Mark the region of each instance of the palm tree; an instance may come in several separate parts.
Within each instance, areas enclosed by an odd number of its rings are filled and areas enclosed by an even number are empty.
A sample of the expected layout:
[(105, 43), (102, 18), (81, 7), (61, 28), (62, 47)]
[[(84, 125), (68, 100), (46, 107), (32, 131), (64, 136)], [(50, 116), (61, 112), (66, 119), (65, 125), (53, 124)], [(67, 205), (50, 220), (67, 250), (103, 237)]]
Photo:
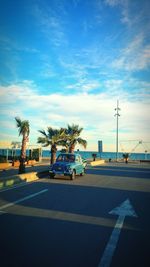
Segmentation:
[(16, 149), (21, 147), (21, 142), (18, 142), (14, 141), (11, 143), (12, 153), (12, 162), (13, 164), (16, 158), (17, 160), (16, 153)]
[(79, 125), (71, 124), (73, 125), (68, 125), (68, 128), (66, 130), (66, 136), (67, 140), (66, 142), (69, 148), (69, 152), (72, 153), (74, 153), (75, 148), (76, 144), (78, 144), (82, 145), (85, 149), (87, 145), (87, 141), (79, 137), (83, 129), (84, 128), (79, 128)]
[(52, 127), (48, 127), (47, 130), (47, 134), (45, 130), (39, 130), (39, 132), (43, 135), (42, 137), (38, 137), (38, 138), (37, 142), (41, 144), (45, 147), (50, 145), (51, 147), (50, 154), (51, 152), (51, 164), (53, 164), (56, 160), (57, 145), (61, 145), (62, 140), (64, 139), (65, 133), (63, 128), (59, 129), (53, 129)]
[(29, 134), (30, 132), (29, 125), (29, 121), (26, 120), (22, 121), (19, 117), (15, 117), (16, 123), (17, 123), (17, 127), (19, 132), (19, 136), (22, 135), (22, 141), (21, 152), (20, 159), (19, 174), (24, 173), (25, 173), (25, 168), (26, 152), (26, 144), (28, 141)]
[(67, 129), (65, 128), (63, 128), (64, 134), (63, 139), (60, 143), (61, 146), (65, 148), (62, 148), (62, 151), (61, 149), (62, 153), (68, 153), (69, 151), (69, 143)]

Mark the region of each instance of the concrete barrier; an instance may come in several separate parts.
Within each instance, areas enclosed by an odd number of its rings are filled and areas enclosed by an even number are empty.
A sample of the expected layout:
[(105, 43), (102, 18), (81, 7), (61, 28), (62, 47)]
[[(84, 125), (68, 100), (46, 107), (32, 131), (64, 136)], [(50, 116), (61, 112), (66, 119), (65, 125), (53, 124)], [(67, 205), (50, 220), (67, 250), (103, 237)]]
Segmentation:
[(14, 161), (12, 164), (13, 167), (19, 167), (20, 165), (20, 161)]
[(40, 172), (33, 172), (21, 174), (5, 177), (0, 179), (0, 189), (3, 189), (16, 184), (23, 182), (29, 182), (37, 180), (40, 178), (44, 177), (43, 176), (48, 174), (48, 171), (44, 171)]
[(36, 160), (28, 160), (27, 165), (29, 165), (33, 166), (37, 163)]
[(90, 162), (90, 166), (95, 166), (100, 165), (105, 163), (105, 160), (98, 160)]
[(0, 163), (0, 170), (3, 170), (8, 168), (12, 166), (12, 164), (10, 163)]

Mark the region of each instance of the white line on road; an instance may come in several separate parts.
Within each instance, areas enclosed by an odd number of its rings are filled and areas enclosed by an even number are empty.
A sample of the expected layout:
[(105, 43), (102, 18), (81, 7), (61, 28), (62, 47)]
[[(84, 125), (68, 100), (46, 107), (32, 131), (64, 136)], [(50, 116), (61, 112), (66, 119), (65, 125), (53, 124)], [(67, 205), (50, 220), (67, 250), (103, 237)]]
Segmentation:
[(22, 182), (18, 184), (10, 186), (10, 187), (2, 189), (0, 189), (0, 193), (3, 192), (15, 189), (25, 186), (29, 185), (38, 181), (39, 180), (33, 180), (35, 181), (27, 182)]
[(118, 242), (120, 233), (126, 216), (130, 216), (137, 217), (137, 216), (128, 198), (126, 201), (125, 201), (118, 207), (117, 207), (108, 213), (110, 214), (117, 215), (119, 216), (117, 220), (116, 224), (112, 233), (109, 240), (102, 257), (98, 267), (108, 267), (110, 266), (113, 255), (116, 248), (117, 242)]
[(45, 190), (42, 190), (38, 192), (25, 197), (17, 200), (13, 202), (11, 202), (0, 207), (0, 211), (1, 211), (7, 208), (19, 203), (34, 197), (40, 194), (44, 193), (48, 191), (48, 189), (43, 189)]
[(4, 214), (5, 213), (7, 212), (3, 211), (0, 210), (0, 215)]

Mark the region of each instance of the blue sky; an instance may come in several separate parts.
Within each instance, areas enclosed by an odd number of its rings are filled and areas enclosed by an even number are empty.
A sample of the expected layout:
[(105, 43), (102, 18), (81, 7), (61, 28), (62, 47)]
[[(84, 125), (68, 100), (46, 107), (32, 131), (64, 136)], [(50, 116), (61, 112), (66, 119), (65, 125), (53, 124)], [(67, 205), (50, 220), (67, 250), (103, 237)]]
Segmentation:
[(97, 150), (97, 140), (103, 140), (104, 151), (115, 151), (116, 125), (115, 110), (117, 99), (119, 100), (121, 110), (119, 120), (119, 141), (142, 140), (149, 145), (150, 119), (149, 120), (150, 106), (150, 18), (149, 14), (150, 4), (148, 0), (58, 0), (0, 0), (0, 99), (1, 103), (0, 112), (0, 140), (18, 141), (18, 134), (14, 118), (18, 116), (22, 119), (29, 119), (31, 132), (30, 137), (30, 144), (36, 144), (39, 129), (45, 129), (49, 126), (56, 127), (65, 127), (69, 124), (77, 124), (84, 128), (82, 135), (88, 142), (87, 150)]

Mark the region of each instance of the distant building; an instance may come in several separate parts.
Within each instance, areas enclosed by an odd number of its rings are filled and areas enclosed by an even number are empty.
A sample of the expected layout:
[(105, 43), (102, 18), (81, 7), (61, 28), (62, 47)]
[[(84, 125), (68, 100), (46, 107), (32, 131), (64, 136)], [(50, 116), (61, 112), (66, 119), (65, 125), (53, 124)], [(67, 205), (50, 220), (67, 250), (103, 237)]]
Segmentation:
[[(11, 141), (7, 141), (3, 140), (5, 141), (0, 141), (0, 156), (5, 156), (8, 161), (9, 156), (10, 157), (14, 157), (14, 155), (15, 155), (19, 156), (20, 154), (21, 144), (22, 146), (21, 142), (14, 141), (10, 142)], [(42, 149), (41, 145), (35, 144), (37, 145), (29, 145), (29, 143), (28, 142), (26, 147), (27, 155), (28, 156), (32, 156), (34, 154), (38, 155), (38, 161), (40, 161), (42, 157)], [(16, 153), (17, 151), (17, 155)]]
[(98, 143), (98, 152), (101, 153), (103, 152), (103, 147), (102, 140), (99, 140)]

